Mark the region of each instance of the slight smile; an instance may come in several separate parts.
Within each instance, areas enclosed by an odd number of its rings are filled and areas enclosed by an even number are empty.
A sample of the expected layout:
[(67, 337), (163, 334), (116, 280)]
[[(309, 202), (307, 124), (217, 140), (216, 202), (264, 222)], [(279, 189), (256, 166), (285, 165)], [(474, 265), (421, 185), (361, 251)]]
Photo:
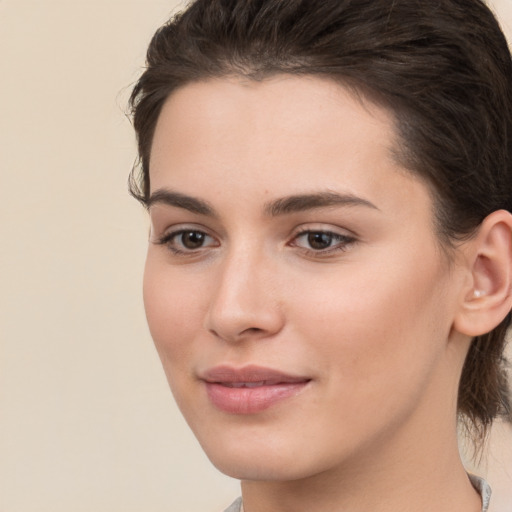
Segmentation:
[(208, 397), (214, 406), (224, 412), (232, 414), (254, 414), (265, 410), (278, 402), (296, 395), (304, 389), (312, 380), (308, 377), (288, 375), (277, 370), (250, 365), (239, 369), (227, 366), (217, 366), (207, 370), (199, 378), (205, 382)]

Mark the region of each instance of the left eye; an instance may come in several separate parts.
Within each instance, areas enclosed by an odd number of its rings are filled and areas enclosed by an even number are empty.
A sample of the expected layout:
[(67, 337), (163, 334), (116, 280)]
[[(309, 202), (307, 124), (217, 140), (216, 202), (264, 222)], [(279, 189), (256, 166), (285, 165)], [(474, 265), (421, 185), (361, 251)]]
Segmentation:
[(327, 231), (307, 231), (299, 234), (295, 239), (293, 245), (306, 249), (319, 252), (335, 248), (342, 250), (345, 246), (354, 241), (355, 240), (351, 237)]
[(197, 231), (185, 231), (176, 237), (179, 241), (183, 247), (192, 250), (202, 247), (205, 243), (207, 236), (205, 233)]

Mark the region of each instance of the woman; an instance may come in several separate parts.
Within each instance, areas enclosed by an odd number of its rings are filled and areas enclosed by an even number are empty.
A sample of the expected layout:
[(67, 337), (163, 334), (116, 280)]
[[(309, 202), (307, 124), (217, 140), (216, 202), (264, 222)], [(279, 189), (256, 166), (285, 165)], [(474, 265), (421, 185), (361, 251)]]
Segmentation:
[(142, 172), (132, 180), (132, 192), (150, 211), (151, 229), (144, 283), (144, 298), (149, 326), (177, 403), (210, 459), (221, 471), (242, 480), (242, 497), (227, 510), (250, 512), (320, 511), (487, 511), (490, 491), (486, 483), (466, 473), (457, 449), (457, 418), (470, 429), (478, 445), (496, 416), (511, 417), (503, 353), (512, 300), (512, 57), (495, 18), (480, 0), (288, 0), (197, 0), (155, 34), (148, 51), (148, 66), (131, 94)]

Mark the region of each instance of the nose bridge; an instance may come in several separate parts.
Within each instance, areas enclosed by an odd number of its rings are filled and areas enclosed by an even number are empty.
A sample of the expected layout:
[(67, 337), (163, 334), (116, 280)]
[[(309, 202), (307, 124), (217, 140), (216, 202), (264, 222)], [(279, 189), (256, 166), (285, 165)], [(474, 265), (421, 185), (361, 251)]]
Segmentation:
[(262, 337), (271, 335), (279, 331), (282, 325), (282, 316), (274, 282), (275, 274), (272, 270), (272, 259), (260, 248), (256, 248), (251, 242), (229, 249), (221, 263), (215, 290), (212, 297), (206, 321), (208, 330), (217, 336), (226, 340), (233, 341), (250, 336), (257, 336)]

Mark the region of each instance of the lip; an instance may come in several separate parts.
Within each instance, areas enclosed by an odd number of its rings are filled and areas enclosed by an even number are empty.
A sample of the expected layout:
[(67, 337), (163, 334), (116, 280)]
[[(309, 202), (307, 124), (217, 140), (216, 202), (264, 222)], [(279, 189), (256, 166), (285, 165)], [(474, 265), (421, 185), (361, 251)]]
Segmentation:
[(200, 377), (205, 383), (208, 397), (212, 404), (219, 409), (230, 414), (254, 414), (261, 412), (278, 403), (294, 396), (301, 392), (311, 381), (310, 377), (292, 375), (273, 369), (252, 365), (239, 368), (227, 366), (216, 366), (205, 371)]

